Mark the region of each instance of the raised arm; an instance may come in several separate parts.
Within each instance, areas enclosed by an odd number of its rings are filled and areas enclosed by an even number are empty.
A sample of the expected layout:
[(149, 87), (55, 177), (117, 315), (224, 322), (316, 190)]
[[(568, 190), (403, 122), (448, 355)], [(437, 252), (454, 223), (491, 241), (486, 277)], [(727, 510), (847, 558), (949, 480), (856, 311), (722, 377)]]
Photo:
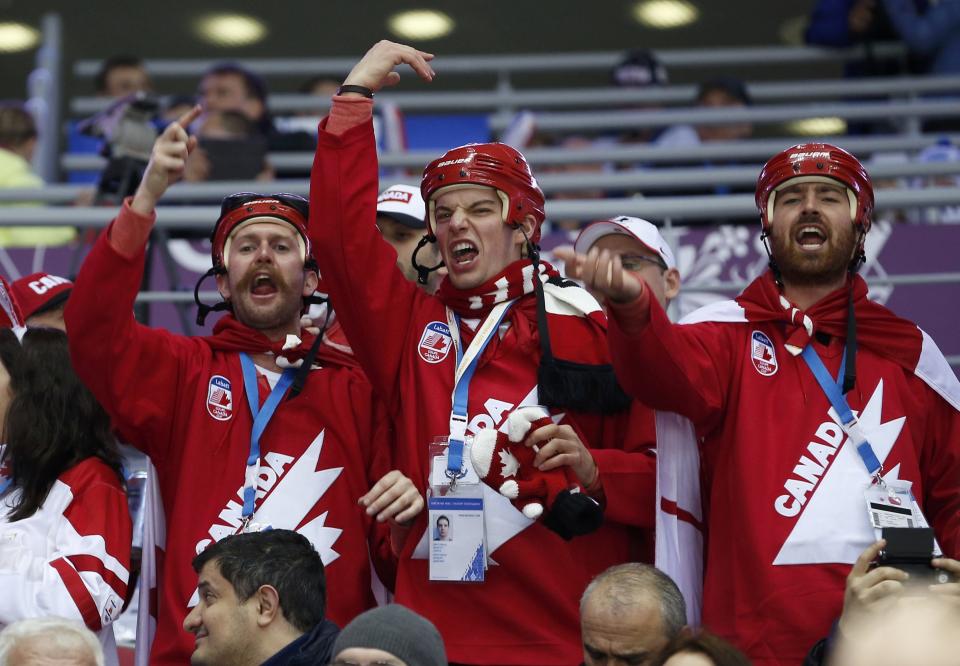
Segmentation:
[[(372, 102), (356, 91), (335, 96), (330, 116), (321, 123), (316, 156), (311, 176), (311, 206), (310, 233), (323, 282), (354, 352), (378, 393), (390, 402), (400, 399), (397, 384), (402, 353), (417, 300), (427, 296), (406, 279), (397, 267), (395, 250), (380, 236), (375, 225), (378, 188), (378, 163), (371, 119)], [(376, 44), (352, 70), (343, 84), (375, 92), (384, 86), (395, 84), (400, 77), (392, 68), (406, 63), (427, 81), (434, 75), (427, 62), (433, 56), (405, 46), (384, 41)]]
[(143, 275), (146, 244), (155, 219), (154, 207), (171, 183), (176, 180), (195, 141), (184, 129), (200, 112), (197, 106), (167, 128), (155, 143), (151, 159), (135, 196), (125, 202), (118, 216), (99, 238), (82, 266), (65, 311), (71, 356), (78, 375), (112, 417), (114, 423), (125, 439), (143, 449), (156, 461), (162, 460), (169, 437), (181, 368), (178, 360), (186, 348), (198, 344), (161, 330), (150, 329), (135, 322), (132, 309)]

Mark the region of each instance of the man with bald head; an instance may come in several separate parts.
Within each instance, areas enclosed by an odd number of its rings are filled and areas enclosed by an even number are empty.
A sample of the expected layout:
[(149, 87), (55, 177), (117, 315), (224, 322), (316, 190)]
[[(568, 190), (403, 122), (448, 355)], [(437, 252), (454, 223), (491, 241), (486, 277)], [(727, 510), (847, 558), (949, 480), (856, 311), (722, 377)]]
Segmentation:
[(580, 604), (581, 633), (583, 649), (583, 662), (585, 666), (637, 666), (646, 663), (686, 626), (686, 606), (681, 592), (668, 576), (652, 566), (634, 562), (611, 567), (592, 580), (584, 592)]
[(81, 623), (59, 618), (28, 618), (8, 625), (0, 634), (0, 666), (42, 666), (53, 664), (60, 666), (104, 666), (105, 660), (101, 645), (97, 637)]

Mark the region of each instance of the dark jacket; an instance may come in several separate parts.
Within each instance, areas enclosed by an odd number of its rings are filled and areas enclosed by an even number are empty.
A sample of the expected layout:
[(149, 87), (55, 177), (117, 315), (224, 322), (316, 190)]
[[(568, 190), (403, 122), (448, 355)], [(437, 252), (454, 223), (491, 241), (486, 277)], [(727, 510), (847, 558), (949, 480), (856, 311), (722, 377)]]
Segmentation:
[(323, 620), (309, 632), (299, 637), (264, 662), (260, 666), (307, 666), (324, 665), (331, 662), (333, 645), (340, 631), (336, 624), (328, 620)]

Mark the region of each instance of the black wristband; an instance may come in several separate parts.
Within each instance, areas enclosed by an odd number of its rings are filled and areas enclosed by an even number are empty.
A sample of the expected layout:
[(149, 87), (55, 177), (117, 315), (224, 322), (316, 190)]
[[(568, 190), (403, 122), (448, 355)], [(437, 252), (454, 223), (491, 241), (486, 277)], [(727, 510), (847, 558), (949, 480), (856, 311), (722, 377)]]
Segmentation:
[(341, 85), (338, 89), (336, 94), (341, 95), (345, 93), (356, 93), (370, 99), (374, 98), (374, 92), (370, 89), (366, 87), (357, 85)]

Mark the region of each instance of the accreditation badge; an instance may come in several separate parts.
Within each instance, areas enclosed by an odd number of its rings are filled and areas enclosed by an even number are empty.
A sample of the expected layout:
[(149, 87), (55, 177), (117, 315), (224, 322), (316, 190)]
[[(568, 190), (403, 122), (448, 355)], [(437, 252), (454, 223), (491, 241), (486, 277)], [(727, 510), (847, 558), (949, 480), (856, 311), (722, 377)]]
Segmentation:
[(458, 582), (483, 582), (485, 578), (486, 560), (486, 546), (484, 522), (484, 505), (482, 484), (472, 465), (469, 449), (471, 441), (464, 442), (461, 469), (455, 472), (448, 469), (448, 442), (446, 437), (434, 439), (430, 446), (430, 481), (427, 500), (429, 543), (429, 577), (431, 581)]

